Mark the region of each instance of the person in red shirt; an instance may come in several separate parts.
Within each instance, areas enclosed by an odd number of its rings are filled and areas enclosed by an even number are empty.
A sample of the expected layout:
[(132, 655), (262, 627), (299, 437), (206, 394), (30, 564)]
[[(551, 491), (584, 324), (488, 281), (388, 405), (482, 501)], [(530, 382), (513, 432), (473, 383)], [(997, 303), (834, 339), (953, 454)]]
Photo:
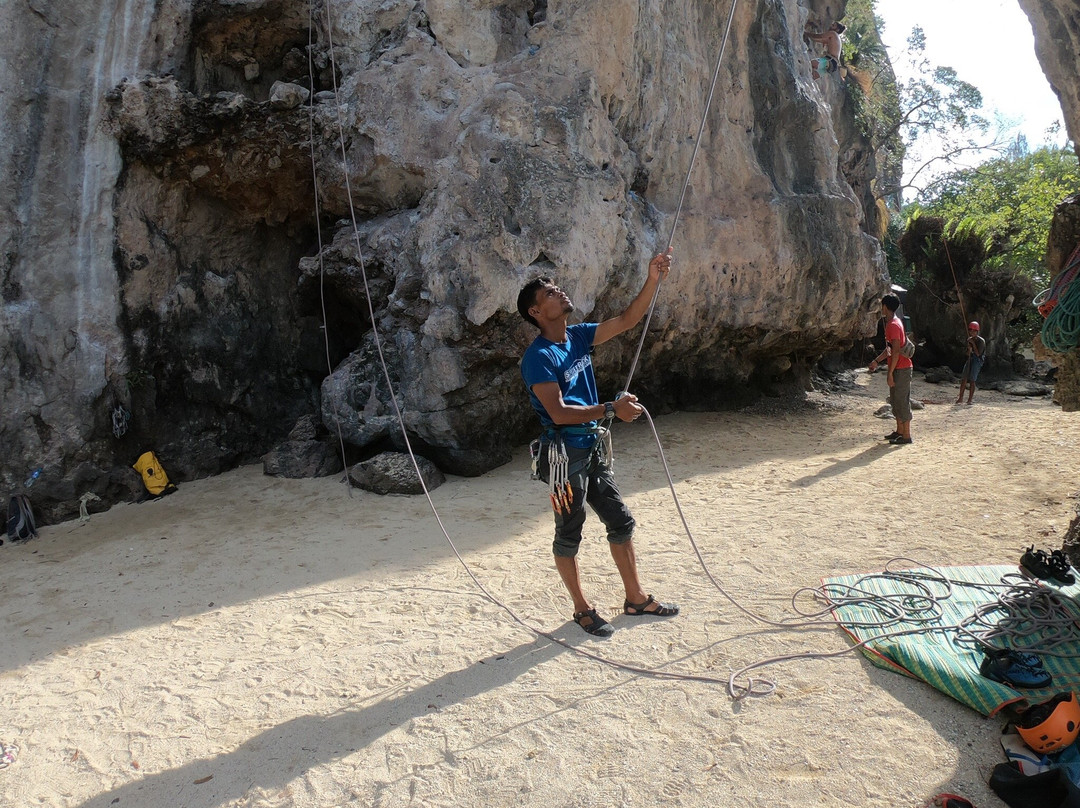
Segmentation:
[(895, 314), (900, 305), (899, 297), (888, 293), (882, 298), (881, 315), (885, 322), (886, 347), (884, 352), (870, 362), (869, 368), (872, 373), (882, 361), (888, 360), (888, 372), (889, 400), (896, 423), (894, 432), (884, 437), (895, 445), (904, 445), (913, 443), (910, 431), (912, 416), (910, 389), (913, 365), (912, 360), (901, 353), (906, 340), (906, 336), (902, 321)]
[(968, 324), (967, 353), (967, 360), (962, 372), (960, 391), (955, 403), (960, 404), (964, 396), (965, 388), (969, 386), (967, 404), (972, 404), (977, 379), (984, 361), (985, 356), (986, 340), (979, 334), (980, 328), (978, 321), (973, 321)]

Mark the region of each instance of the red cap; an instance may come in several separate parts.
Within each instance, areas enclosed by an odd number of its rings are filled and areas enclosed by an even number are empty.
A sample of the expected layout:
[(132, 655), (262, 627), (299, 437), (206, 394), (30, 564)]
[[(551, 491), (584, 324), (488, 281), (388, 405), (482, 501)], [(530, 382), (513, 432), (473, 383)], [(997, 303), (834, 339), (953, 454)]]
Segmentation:
[(980, 329), (979, 323), (977, 321), (973, 321), (968, 324), (968, 329), (971, 330), (979, 331)]

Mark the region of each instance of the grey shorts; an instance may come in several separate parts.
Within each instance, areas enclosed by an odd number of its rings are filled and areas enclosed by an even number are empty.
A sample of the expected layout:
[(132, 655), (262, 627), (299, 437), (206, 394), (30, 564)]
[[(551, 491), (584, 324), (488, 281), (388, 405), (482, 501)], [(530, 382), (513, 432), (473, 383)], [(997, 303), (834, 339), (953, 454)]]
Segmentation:
[(893, 374), (894, 386), (890, 387), (889, 402), (891, 406), (893, 415), (899, 422), (907, 422), (912, 420), (912, 411), (910, 399), (910, 391), (912, 376), (912, 367), (900, 369), (894, 369)]

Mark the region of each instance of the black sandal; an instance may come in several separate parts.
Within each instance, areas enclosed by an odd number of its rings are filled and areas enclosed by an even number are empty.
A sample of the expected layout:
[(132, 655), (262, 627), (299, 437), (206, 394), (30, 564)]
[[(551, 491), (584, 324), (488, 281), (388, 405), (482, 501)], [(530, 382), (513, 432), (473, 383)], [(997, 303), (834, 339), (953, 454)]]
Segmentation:
[[(595, 609), (588, 610), (576, 613), (573, 616), (574, 621), (585, 631), (590, 634), (602, 637), (610, 637), (615, 631), (614, 627), (607, 621), (600, 617)], [(587, 624), (583, 621), (590, 620)]]
[[(631, 616), (673, 616), (679, 614), (679, 607), (674, 604), (665, 604), (657, 601), (650, 594), (645, 602), (637, 604), (632, 603), (628, 601), (624, 601), (624, 613)], [(647, 610), (647, 607), (655, 603), (658, 607), (654, 610)]]
[(1050, 553), (1030, 546), (1023, 555), (1020, 561), (1021, 568), (1038, 578), (1044, 580), (1052, 580), (1064, 585), (1074, 585), (1075, 577), (1071, 572), (1069, 560), (1061, 550), (1055, 550)]

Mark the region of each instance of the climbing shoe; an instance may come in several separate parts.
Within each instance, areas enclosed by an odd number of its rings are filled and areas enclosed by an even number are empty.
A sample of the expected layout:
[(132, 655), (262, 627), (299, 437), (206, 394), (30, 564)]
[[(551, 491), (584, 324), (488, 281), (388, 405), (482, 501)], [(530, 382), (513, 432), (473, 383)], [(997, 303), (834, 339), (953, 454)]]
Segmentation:
[[(980, 674), (993, 681), (1005, 684), (1015, 688), (1041, 688), (1049, 686), (1053, 677), (1042, 667), (1041, 662), (1035, 655), (1006, 649), (1002, 650), (988, 650), (980, 666)], [(1024, 663), (1034, 661), (1039, 664), (1033, 665)]]
[(1075, 584), (1075, 577), (1071, 571), (1068, 559), (1061, 550), (1055, 550), (1048, 554), (1042, 550), (1036, 550), (1032, 545), (1024, 553), (1020, 561), (1020, 565), (1023, 570), (1040, 579), (1067, 585)]
[(1058, 549), (1051, 552), (1048, 560), (1051, 571), (1052, 577), (1063, 585), (1071, 585), (1075, 583), (1075, 577), (1070, 568), (1070, 563), (1067, 557), (1062, 550)]

